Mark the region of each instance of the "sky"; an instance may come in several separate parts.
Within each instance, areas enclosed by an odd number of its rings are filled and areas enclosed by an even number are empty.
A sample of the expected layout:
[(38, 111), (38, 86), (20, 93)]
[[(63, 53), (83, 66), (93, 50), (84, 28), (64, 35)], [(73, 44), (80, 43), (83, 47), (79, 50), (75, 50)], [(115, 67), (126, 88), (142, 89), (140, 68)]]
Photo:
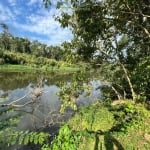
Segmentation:
[[(56, 0), (52, 0), (52, 5), (47, 10), (44, 6), (42, 0), (0, 0), (0, 23), (4, 23), (8, 25), (10, 33), (11, 33), (15, 36), (26, 38), (30, 39), (31, 41), (36, 40), (37, 40), (48, 45), (59, 45), (63, 42), (66, 41), (70, 41), (73, 37), (73, 36), (70, 30), (66, 28), (64, 29), (60, 26), (59, 22), (55, 21), (54, 16), (54, 15), (58, 15), (60, 14), (59, 10), (55, 9), (56, 4)], [(2, 30), (2, 28), (0, 28), (0, 33)]]

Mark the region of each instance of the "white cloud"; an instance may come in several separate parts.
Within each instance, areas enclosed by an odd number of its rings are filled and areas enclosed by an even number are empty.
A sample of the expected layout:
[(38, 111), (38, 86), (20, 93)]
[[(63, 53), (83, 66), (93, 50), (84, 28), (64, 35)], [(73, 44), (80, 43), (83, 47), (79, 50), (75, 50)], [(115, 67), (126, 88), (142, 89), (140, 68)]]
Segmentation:
[(27, 0), (26, 5), (30, 7), (32, 9), (34, 7), (39, 8), (37, 7), (41, 8), (45, 6), (44, 5), (43, 0)]
[(11, 6), (15, 6), (16, 4), (16, 0), (8, 0), (8, 2)]
[(51, 12), (46, 11), (42, 11), (41, 9), (40, 14), (32, 14), (26, 18), (27, 24), (21, 24), (23, 25), (18, 24), (18, 26), (19, 26), (23, 29), (27, 31), (34, 32), (39, 34), (43, 34), (45, 35), (49, 34), (49, 33), (54, 31), (58, 28), (60, 28), (60, 24), (54, 20), (53, 15), (54, 12), (50, 11)]
[(15, 18), (15, 16), (9, 8), (4, 6), (0, 3), (0, 16), (1, 14), (0, 21), (3, 22), (8, 21), (9, 22), (13, 21)]
[(32, 14), (27, 18), (28, 22), (28, 24), (22, 26), (23, 29), (27, 31), (33, 32), (37, 34), (41, 34), (47, 36), (48, 38), (49, 39), (43, 41), (46, 42), (49, 44), (58, 44), (62, 43), (62, 41), (68, 40), (72, 38), (72, 35), (70, 30), (61, 28), (60, 24), (56, 21), (55, 20), (53, 16), (59, 13), (56, 9), (52, 7), (50, 11), (46, 10), (47, 9), (41, 8), (39, 14)]
[(30, 32), (35, 33), (41, 35), (43, 35), (47, 37), (47, 40), (42, 40), (45, 42), (49, 44), (60, 44), (62, 41), (71, 39), (71, 31), (70, 31), (67, 29), (62, 29), (59, 23), (55, 21), (53, 17), (52, 16), (47, 14), (48, 15), (43, 16), (37, 15), (32, 15), (28, 17), (29, 23), (27, 24), (17, 24), (16, 22), (15, 26), (20, 29)]
[[(8, 0), (11, 5), (11, 9), (8, 8), (10, 7), (5, 6), (5, 7), (0, 3), (0, 13), (1, 17), (0, 18), (0, 22), (2, 22), (2, 21), (6, 23), (8, 22), (11, 23), (11, 27), (13, 27), (18, 30), (16, 31), (21, 33), (26, 32), (26, 35), (31, 35), (27, 37), (30, 39), (36, 40), (49, 44), (57, 45), (62, 43), (61, 42), (70, 40), (72, 37), (71, 31), (70, 31), (67, 29), (62, 29), (60, 25), (53, 17), (56, 13), (58, 15), (59, 13), (60, 12), (53, 7), (52, 7), (49, 9), (45, 9), (42, 5), (42, 0), (28, 0), (28, 1), (27, 5), (22, 6), (18, 3), (15, 5), (16, 0)], [(26, 6), (33, 5), (30, 7), (27, 7), (31, 9), (32, 9), (34, 4), (34, 7), (37, 3), (38, 4), (40, 3), (41, 7), (33, 11), (33, 10), (30, 11), (22, 12), (22, 10), (26, 10)], [(19, 22), (17, 21), (19, 18)], [(21, 0), (18, 1), (21, 2)], [(23, 37), (25, 36), (23, 35), (22, 35)], [(37, 39), (36, 37), (37, 35)]]
[(18, 0), (20, 1), (14, 0), (8, 0), (8, 2), (11, 8), (13, 14), (16, 15), (21, 15), (22, 13), (22, 7), (18, 5), (21, 3), (18, 3), (22, 1)]
[(32, 5), (40, 1), (38, 0), (31, 0), (26, 4), (31, 5)]

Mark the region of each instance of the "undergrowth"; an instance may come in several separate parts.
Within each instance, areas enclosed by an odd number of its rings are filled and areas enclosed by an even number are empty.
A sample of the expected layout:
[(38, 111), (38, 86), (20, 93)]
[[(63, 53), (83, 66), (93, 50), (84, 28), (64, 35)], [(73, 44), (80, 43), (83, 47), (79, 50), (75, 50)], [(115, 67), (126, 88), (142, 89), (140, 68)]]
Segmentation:
[[(66, 123), (60, 127), (58, 134), (52, 137), (49, 133), (33, 131), (25, 130), (27, 131), (19, 131), (15, 126), (17, 123), (17, 119), (13, 118), (7, 120), (0, 123), (1, 130), (0, 131), (0, 149), (4, 149), (13, 145), (29, 145), (31, 144), (36, 146), (39, 145), (37, 149), (46, 150), (86, 150), (84, 149), (93, 150), (134, 150), (132, 149), (146, 150), (150, 149), (150, 126), (149, 128), (150, 120), (150, 112), (141, 104), (135, 104), (129, 101), (124, 101), (126, 102), (114, 105), (103, 104), (99, 102), (85, 106), (78, 110), (75, 116), (73, 117)], [(9, 123), (12, 126), (7, 127)]]
[(112, 150), (116, 149), (121, 150), (131, 150), (135, 149), (146, 150), (150, 149), (150, 126), (149, 128), (150, 120), (150, 112), (141, 104), (135, 104), (127, 100), (124, 103), (113, 106), (111, 105), (106, 105), (99, 103), (87, 106), (81, 109), (68, 123), (70, 127), (76, 131), (80, 132), (87, 131), (88, 135), (84, 134), (84, 136), (82, 136), (82, 142), (80, 142), (78, 149), (81, 150), (86, 150), (84, 149), (93, 150)]

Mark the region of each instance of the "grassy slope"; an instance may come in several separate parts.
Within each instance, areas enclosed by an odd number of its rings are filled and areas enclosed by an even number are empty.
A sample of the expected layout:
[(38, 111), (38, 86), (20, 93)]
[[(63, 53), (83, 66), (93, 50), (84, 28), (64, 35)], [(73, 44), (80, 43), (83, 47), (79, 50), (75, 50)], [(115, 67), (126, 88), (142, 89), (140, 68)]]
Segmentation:
[(85, 107), (80, 110), (68, 123), (71, 128), (76, 131), (81, 131), (81, 132), (86, 129), (90, 134), (91, 135), (85, 135), (79, 145), (79, 150), (102, 150), (131, 150), (135, 149), (142, 150), (149, 150), (150, 148), (150, 112), (141, 104), (134, 104), (129, 101), (128, 101), (124, 103), (119, 103), (115, 105), (110, 105), (108, 106), (98, 103), (91, 105)]
[(36, 67), (24, 65), (0, 65), (0, 71), (10, 71), (8, 72), (13, 71), (11, 72), (18, 71), (38, 71), (36, 70), (43, 71), (60, 71), (62, 72), (67, 71), (69, 72), (76, 71), (80, 68), (74, 67), (70, 67), (62, 66), (58, 68), (59, 67), (50, 67), (52, 66), (48, 67), (44, 66), (40, 67)]

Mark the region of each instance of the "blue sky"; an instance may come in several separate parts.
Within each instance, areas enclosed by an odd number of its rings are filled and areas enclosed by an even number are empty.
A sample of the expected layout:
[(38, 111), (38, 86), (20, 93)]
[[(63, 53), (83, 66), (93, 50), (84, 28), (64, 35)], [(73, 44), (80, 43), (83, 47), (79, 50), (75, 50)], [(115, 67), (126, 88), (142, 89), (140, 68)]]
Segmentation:
[[(59, 10), (55, 9), (56, 4), (56, 0), (52, 0), (52, 6), (48, 9), (46, 9), (43, 5), (42, 0), (0, 0), (0, 23), (4, 23), (8, 25), (11, 33), (16, 36), (27, 38), (31, 40), (37, 40), (43, 43), (45, 43), (49, 45), (59, 45), (64, 41), (70, 41), (73, 37), (70, 30), (61, 28), (59, 23), (55, 20), (53, 16), (60, 14)], [(0, 29), (1, 32), (3, 30), (1, 29)]]

